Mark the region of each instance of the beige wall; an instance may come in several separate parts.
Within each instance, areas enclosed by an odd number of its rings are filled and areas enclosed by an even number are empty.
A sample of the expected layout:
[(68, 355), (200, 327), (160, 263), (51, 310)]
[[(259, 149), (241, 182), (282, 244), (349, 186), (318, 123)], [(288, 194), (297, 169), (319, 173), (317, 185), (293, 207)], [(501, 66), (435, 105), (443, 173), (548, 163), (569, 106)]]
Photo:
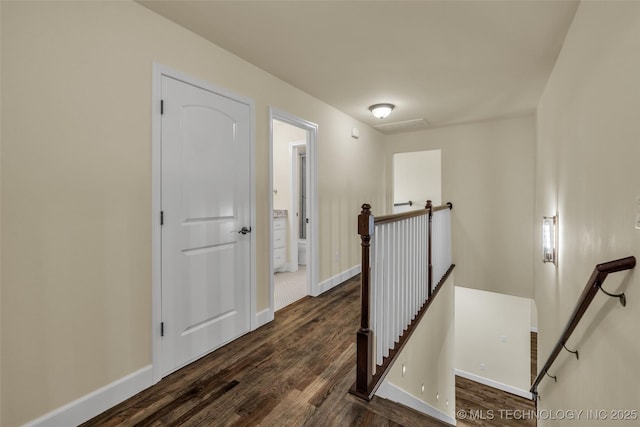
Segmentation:
[[(381, 137), (377, 132), (142, 7), (130, 2), (2, 2), (2, 112), (1, 191), (2, 219), (1, 253), (2, 421), (2, 426), (14, 426), (28, 421), (110, 383), (151, 363), (151, 91), (152, 61), (157, 62), (256, 100), (256, 223), (258, 311), (268, 306), (268, 196), (268, 105), (273, 106), (318, 124), (318, 175), (320, 251), (319, 280), (327, 279), (359, 263), (355, 218), (363, 201), (382, 206), (385, 199), (385, 179)], [(361, 128), (360, 140), (349, 137), (352, 126)]]
[[(454, 273), (451, 273), (438, 292), (437, 297), (426, 313), (409, 340), (398, 356), (386, 377), (385, 381), (403, 390), (410, 395), (451, 418), (455, 418), (455, 389), (454, 362), (455, 337), (454, 318)], [(406, 369), (404, 376), (401, 369), (404, 364)], [(420, 388), (424, 384), (424, 392)]]
[(412, 206), (393, 207), (393, 212), (397, 213), (420, 209), (424, 209), (427, 200), (432, 200), (435, 206), (441, 205), (441, 150), (428, 150), (406, 153), (397, 153), (393, 155), (392, 171), (393, 179), (393, 203), (403, 203), (409, 201), (415, 202)]
[(538, 327), (537, 312), (537, 308), (535, 303), (535, 299), (530, 299), (530, 314), (531, 312), (530, 328), (532, 332), (537, 332)]
[(276, 121), (278, 124), (273, 127), (273, 187), (279, 191), (273, 197), (273, 203), (274, 209), (287, 209), (291, 215), (293, 209), (291, 205), (291, 182), (292, 176), (291, 153), (290, 147), (293, 142), (306, 142), (306, 131), (283, 122)]
[(531, 299), (455, 286), (455, 368), (470, 374), (515, 388), (524, 393), (530, 389), (530, 374), (531, 358), (530, 349)]
[[(529, 298), (533, 298), (533, 251), (532, 236), (533, 232), (535, 120), (533, 115), (523, 117), (452, 126), (390, 136), (385, 139), (387, 170), (390, 170), (393, 153), (435, 149), (442, 149), (442, 202), (453, 202), (452, 220), (453, 238), (453, 261), (456, 265), (456, 285)], [(388, 201), (392, 200), (392, 183), (387, 181)]]
[[(635, 201), (640, 192), (640, 134), (638, 124), (640, 102), (640, 2), (581, 2), (558, 59), (538, 107), (538, 131), (536, 181), (535, 295), (538, 312), (538, 362), (544, 363), (567, 320), (595, 264), (631, 255), (640, 256), (640, 230), (634, 229)], [(640, 280), (637, 272), (610, 275), (604, 287), (610, 291), (625, 289), (629, 302), (624, 309), (616, 301), (601, 294), (597, 296), (567, 345), (580, 351), (580, 361), (564, 351), (552, 369), (559, 383), (544, 379), (540, 386), (539, 409), (620, 409), (639, 410), (640, 344), (638, 329), (640, 322)], [(541, 263), (541, 218), (555, 213), (559, 213), (559, 266)], [(583, 421), (540, 421), (539, 426), (584, 425)], [(637, 425), (637, 421), (617, 422), (610, 419), (593, 425)]]

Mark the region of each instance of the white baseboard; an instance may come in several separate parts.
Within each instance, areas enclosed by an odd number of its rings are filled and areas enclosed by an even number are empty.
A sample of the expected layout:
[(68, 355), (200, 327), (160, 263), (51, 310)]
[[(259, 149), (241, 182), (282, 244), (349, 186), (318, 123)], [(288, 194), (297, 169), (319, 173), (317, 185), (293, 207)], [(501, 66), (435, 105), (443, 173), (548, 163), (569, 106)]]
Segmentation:
[(282, 271), (287, 272), (297, 272), (299, 269), (299, 264), (296, 264), (286, 263), (282, 269)]
[(254, 330), (259, 328), (264, 325), (274, 320), (274, 314), (273, 310), (270, 309), (272, 308), (268, 308), (261, 311), (256, 314), (256, 326)]
[(455, 368), (455, 375), (492, 387), (533, 401), (533, 395), (527, 390), (525, 390), (483, 377), (464, 371)]
[(361, 265), (357, 265), (339, 274), (321, 282), (316, 285), (311, 291), (312, 296), (316, 297), (360, 273), (361, 269)]
[(96, 416), (136, 394), (152, 385), (152, 366), (149, 365), (145, 367), (63, 406), (48, 413), (24, 425), (30, 427), (64, 427), (74, 425), (78, 425)]
[(435, 408), (419, 399), (402, 389), (392, 384), (385, 380), (379, 387), (375, 394), (380, 397), (399, 403), (441, 421), (455, 426), (457, 423), (456, 419)]

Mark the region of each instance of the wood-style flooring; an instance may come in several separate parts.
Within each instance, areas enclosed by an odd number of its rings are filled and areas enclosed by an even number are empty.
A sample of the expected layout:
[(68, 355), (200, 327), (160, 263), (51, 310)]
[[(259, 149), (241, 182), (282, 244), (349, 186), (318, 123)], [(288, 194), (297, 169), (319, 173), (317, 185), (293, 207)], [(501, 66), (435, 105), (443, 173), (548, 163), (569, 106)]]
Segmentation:
[[(535, 412), (536, 408), (535, 402), (518, 396), (495, 389), (461, 377), (456, 377), (456, 403), (457, 423), (458, 427), (495, 426), (536, 426)], [(530, 336), (531, 342), (531, 384), (535, 379), (537, 372), (537, 334), (532, 332)]]
[[(359, 276), (316, 298), (307, 297), (277, 312), (274, 321), (246, 335), (166, 377), (155, 385), (87, 422), (85, 426), (388, 426), (444, 426), (448, 425), (400, 405), (375, 397), (369, 404), (351, 396), (348, 391), (355, 379), (355, 335), (359, 319)], [(456, 383), (459, 408), (479, 402), (484, 406), (492, 401), (501, 408), (517, 407), (517, 397), (458, 378)], [(487, 425), (536, 425), (532, 424), (468, 424), (459, 422), (458, 426)]]
[(383, 399), (376, 398), (369, 405), (347, 393), (355, 378), (355, 335), (359, 320), (359, 276), (316, 298), (307, 297), (277, 312), (274, 321), (166, 377), (157, 384), (89, 421), (86, 426), (290, 426), (339, 426), (343, 425), (364, 426), (441, 426), (445, 425), (426, 416)]

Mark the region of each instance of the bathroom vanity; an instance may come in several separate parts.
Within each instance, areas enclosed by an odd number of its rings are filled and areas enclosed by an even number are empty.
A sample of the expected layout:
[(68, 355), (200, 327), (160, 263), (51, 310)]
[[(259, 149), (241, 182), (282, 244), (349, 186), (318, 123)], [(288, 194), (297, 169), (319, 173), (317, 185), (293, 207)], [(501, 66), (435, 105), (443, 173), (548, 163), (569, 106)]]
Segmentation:
[(283, 271), (286, 263), (287, 229), (288, 210), (273, 210), (273, 235), (274, 271)]

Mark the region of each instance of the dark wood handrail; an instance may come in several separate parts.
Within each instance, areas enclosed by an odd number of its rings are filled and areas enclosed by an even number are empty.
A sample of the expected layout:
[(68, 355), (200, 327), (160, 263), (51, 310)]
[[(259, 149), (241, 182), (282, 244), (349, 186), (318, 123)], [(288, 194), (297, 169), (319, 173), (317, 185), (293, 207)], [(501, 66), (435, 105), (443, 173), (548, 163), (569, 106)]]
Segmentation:
[(450, 209), (450, 211), (453, 207), (453, 205), (451, 202), (447, 202), (446, 204), (435, 207), (432, 207), (432, 212), (436, 212), (441, 210)]
[(386, 215), (377, 217), (375, 217), (375, 224), (377, 225), (399, 221), (411, 218), (431, 214), (429, 209), (431, 206), (431, 213), (441, 210), (448, 209), (452, 209), (452, 205), (450, 202), (446, 204), (440, 206), (434, 207), (430, 205), (430, 201), (428, 200), (424, 210), (418, 210), (395, 214)]
[[(539, 373), (531, 387), (530, 391), (535, 397), (537, 394), (537, 387), (545, 375), (549, 375), (548, 370), (554, 362), (559, 354), (566, 345), (566, 343), (578, 324), (592, 301), (605, 280), (608, 274), (631, 269), (635, 267), (636, 263), (635, 257), (632, 256), (596, 265), (586, 285), (568, 322), (545, 364)], [(607, 295), (620, 298), (622, 304), (626, 305), (624, 294), (612, 295), (603, 290)]]

